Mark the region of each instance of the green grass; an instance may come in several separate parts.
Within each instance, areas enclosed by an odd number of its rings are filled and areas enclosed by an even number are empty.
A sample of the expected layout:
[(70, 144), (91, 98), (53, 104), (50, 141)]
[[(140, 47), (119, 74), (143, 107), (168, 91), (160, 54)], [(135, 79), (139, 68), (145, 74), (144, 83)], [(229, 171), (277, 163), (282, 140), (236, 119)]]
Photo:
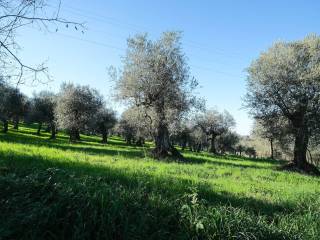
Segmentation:
[(59, 133), (57, 140), (48, 140), (49, 135), (45, 133), (41, 136), (34, 135), (35, 127), (23, 126), (18, 131), (10, 130), (8, 134), (0, 133), (0, 239), (320, 239), (320, 178), (276, 170), (281, 163), (276, 161), (247, 159), (233, 156), (212, 156), (206, 153), (197, 154), (185, 151), (186, 163), (159, 161), (147, 157), (148, 146), (144, 148), (128, 146), (121, 139), (113, 137), (107, 145), (101, 145), (98, 137), (82, 136), (83, 142), (69, 145), (67, 136)]

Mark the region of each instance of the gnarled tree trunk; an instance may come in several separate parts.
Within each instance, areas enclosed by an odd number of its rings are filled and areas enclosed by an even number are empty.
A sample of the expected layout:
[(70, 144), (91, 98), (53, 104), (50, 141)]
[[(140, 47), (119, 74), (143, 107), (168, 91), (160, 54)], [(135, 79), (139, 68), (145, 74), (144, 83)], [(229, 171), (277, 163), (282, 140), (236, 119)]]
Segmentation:
[(160, 123), (158, 126), (157, 130), (157, 134), (155, 138), (155, 147), (153, 150), (153, 155), (154, 157), (159, 159), (171, 156), (182, 160), (184, 158), (183, 157), (180, 152), (176, 149), (174, 147), (171, 143), (170, 141), (168, 128), (166, 124)]
[(170, 140), (169, 132), (166, 120), (164, 104), (164, 100), (162, 100), (157, 106), (156, 112), (159, 117), (159, 120), (157, 126), (155, 140), (155, 147), (152, 152), (152, 154), (154, 157), (159, 159), (168, 157), (169, 156), (183, 160), (183, 157), (181, 153), (175, 148), (174, 147)]
[(157, 134), (155, 138), (155, 148), (153, 151), (154, 156), (158, 158), (163, 158), (169, 156), (169, 154), (171, 150), (171, 145), (169, 137), (169, 132), (167, 126), (164, 124), (160, 123), (157, 129)]

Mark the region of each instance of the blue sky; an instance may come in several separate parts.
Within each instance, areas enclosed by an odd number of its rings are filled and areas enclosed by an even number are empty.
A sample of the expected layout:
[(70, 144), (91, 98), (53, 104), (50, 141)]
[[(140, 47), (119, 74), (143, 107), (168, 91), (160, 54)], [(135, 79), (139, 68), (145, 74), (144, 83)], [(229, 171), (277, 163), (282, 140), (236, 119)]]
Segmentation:
[[(246, 69), (253, 59), (257, 58), (260, 52), (267, 49), (273, 42), (280, 40), (291, 40), (300, 39), (310, 33), (319, 33), (320, 20), (319, 16), (320, 8), (320, 1), (252, 1), (197, 1), (167, 0), (157, 1), (137, 0), (133, 1), (115, 0), (106, 1), (90, 0), (62, 0), (61, 16), (70, 20), (85, 22), (87, 29), (84, 34), (73, 29), (60, 26), (58, 33), (40, 31), (28, 27), (20, 31), (18, 39), (22, 47), (20, 54), (26, 64), (36, 64), (46, 61), (54, 82), (35, 88), (27, 86), (22, 86), (22, 90), (30, 96), (34, 90), (45, 89), (57, 92), (61, 83), (65, 81), (89, 85), (96, 88), (111, 101), (110, 94), (113, 85), (108, 78), (107, 66), (121, 67), (121, 58), (125, 53), (127, 37), (143, 32), (148, 32), (151, 38), (158, 38), (163, 31), (172, 30), (178, 30), (183, 32), (183, 48), (189, 60), (192, 75), (196, 77), (201, 87), (197, 90), (198, 95), (206, 98), (208, 107), (215, 107), (221, 110), (227, 110), (235, 117), (237, 124), (236, 131), (241, 134), (249, 134), (252, 122), (246, 110), (242, 109), (242, 98), (246, 91)], [(114, 107), (121, 111), (123, 107), (118, 104), (109, 102)]]

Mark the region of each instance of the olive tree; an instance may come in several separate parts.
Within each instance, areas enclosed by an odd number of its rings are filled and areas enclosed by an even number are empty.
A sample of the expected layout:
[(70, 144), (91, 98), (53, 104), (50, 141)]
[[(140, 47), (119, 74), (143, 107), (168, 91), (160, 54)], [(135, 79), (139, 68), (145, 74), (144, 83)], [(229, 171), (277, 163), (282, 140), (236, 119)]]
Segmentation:
[(221, 153), (229, 152), (230, 153), (234, 153), (236, 149), (236, 145), (239, 143), (240, 139), (239, 135), (236, 133), (232, 131), (226, 131), (217, 138), (217, 144), (218, 148)]
[(20, 119), (25, 115), (27, 98), (19, 89), (15, 88), (11, 88), (9, 92), (9, 95), (6, 103), (9, 114), (9, 118), (13, 121), (13, 128), (17, 130), (19, 126)]
[(145, 116), (145, 111), (139, 107), (133, 107), (126, 109), (122, 114), (120, 119), (119, 130), (121, 135), (123, 135), (126, 140), (128, 144), (130, 144), (134, 142), (137, 146), (142, 146), (147, 138), (151, 138), (149, 137), (152, 136), (152, 131), (150, 123), (148, 120)]
[(260, 137), (268, 140), (270, 144), (270, 158), (274, 160), (274, 147), (276, 140), (280, 143), (284, 142), (285, 138), (290, 134), (290, 127), (288, 126), (288, 122), (281, 116), (274, 114), (269, 115), (261, 116), (260, 118), (256, 118), (253, 129), (253, 134), (260, 136)]
[(31, 98), (31, 103), (29, 115), (29, 121), (38, 123), (37, 135), (40, 135), (40, 133), (43, 123), (49, 124), (48, 125), (50, 129), (51, 133), (50, 139), (54, 139), (56, 136), (56, 127), (54, 111), (56, 104), (56, 97), (54, 93), (46, 91), (42, 91), (34, 95), (32, 99)]
[(199, 126), (196, 125), (191, 128), (190, 139), (189, 147), (191, 151), (198, 152), (202, 151), (202, 150), (208, 146), (207, 136), (206, 135)]
[(215, 154), (217, 153), (216, 142), (216, 138), (231, 129), (231, 128), (235, 126), (235, 121), (231, 114), (226, 111), (225, 110), (222, 114), (216, 110), (207, 110), (202, 114), (198, 116), (197, 117), (197, 124), (207, 136), (210, 141), (210, 146), (209, 151)]
[(119, 122), (116, 126), (116, 130), (118, 134), (124, 138), (127, 144), (131, 145), (134, 141), (135, 135), (135, 129), (133, 125), (126, 119), (121, 117), (120, 121)]
[(178, 32), (166, 32), (162, 34), (161, 38), (155, 41), (148, 39), (147, 35), (139, 35), (128, 39), (128, 47), (126, 55), (123, 62), (124, 65), (123, 70), (117, 80), (116, 87), (118, 98), (124, 100), (137, 107), (142, 107), (153, 114), (147, 116), (154, 127), (154, 133), (155, 147), (153, 151), (153, 157), (160, 158), (170, 156), (183, 157), (179, 153), (173, 146), (170, 141), (168, 125), (179, 118), (191, 108), (195, 101), (192, 91), (196, 87), (197, 83), (189, 74), (189, 70), (184, 53), (183, 54), (180, 39), (182, 35)]
[(8, 131), (8, 120), (12, 120), (14, 125), (14, 129), (18, 129), (19, 119), (25, 115), (26, 101), (27, 103), (26, 98), (27, 99), (25, 95), (21, 93), (19, 89), (11, 86), (7, 84), (2, 84), (0, 87), (1, 94), (0, 101), (0, 113), (2, 121), (4, 125), (4, 127), (3, 131), (6, 132)]
[(170, 140), (172, 140), (178, 144), (179, 144), (183, 151), (187, 147), (188, 143), (190, 146), (191, 141), (191, 137), (192, 127), (191, 123), (188, 121), (181, 121), (170, 125), (169, 129), (171, 129), (172, 139)]
[(300, 169), (310, 171), (317, 171), (314, 167), (307, 162), (306, 154), (310, 138), (319, 124), (320, 112), (320, 37), (312, 35), (300, 41), (275, 43), (271, 48), (264, 52), (254, 61), (248, 69), (248, 92), (246, 98), (246, 106), (251, 109), (251, 113), (256, 117), (260, 118), (266, 115), (276, 114), (282, 116), (288, 121), (291, 126), (294, 137), (294, 151), (293, 166)]
[(0, 82), (0, 120), (2, 121), (3, 125), (3, 132), (5, 132), (5, 134), (8, 130), (8, 110), (6, 106), (6, 102), (9, 94), (9, 88), (7, 84), (1, 79)]
[(104, 107), (98, 110), (98, 111), (94, 116), (94, 118), (90, 125), (91, 125), (90, 128), (95, 132), (102, 135), (102, 143), (107, 143), (108, 139), (109, 132), (115, 125), (117, 121), (116, 114), (114, 110)]
[(59, 127), (67, 130), (70, 136), (70, 141), (80, 140), (80, 131), (85, 130), (94, 119), (95, 114), (101, 109), (103, 105), (103, 101), (100, 95), (97, 90), (93, 89), (88, 86), (83, 86), (71, 84), (63, 84), (60, 92), (57, 97), (57, 103), (55, 109), (55, 115), (58, 126)]

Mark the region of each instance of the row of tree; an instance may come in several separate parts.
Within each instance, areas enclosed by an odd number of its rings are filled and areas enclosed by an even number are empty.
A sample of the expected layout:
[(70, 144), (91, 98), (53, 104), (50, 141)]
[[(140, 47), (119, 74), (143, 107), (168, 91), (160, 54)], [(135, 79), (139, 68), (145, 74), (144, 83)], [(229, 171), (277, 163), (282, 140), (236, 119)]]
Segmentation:
[[(3, 126), (3, 131), (7, 133), (9, 119), (14, 125), (14, 129), (18, 129), (19, 121), (38, 124), (37, 134), (39, 135), (43, 125), (46, 125), (46, 129), (51, 132), (51, 139), (54, 139), (58, 128), (67, 131), (70, 136), (70, 141), (76, 141), (80, 140), (80, 133), (98, 134), (102, 136), (102, 142), (106, 144), (108, 135), (111, 131), (124, 137), (128, 144), (135, 144), (142, 147), (146, 140), (152, 141), (157, 136), (157, 132), (152, 123), (156, 117), (145, 108), (133, 106), (124, 111), (119, 120), (117, 120), (115, 111), (106, 107), (106, 104), (98, 91), (87, 86), (82, 86), (71, 84), (63, 84), (58, 94), (46, 91), (35, 93), (32, 98), (28, 98), (17, 89), (1, 82), (1, 91), (0, 116)], [(209, 110), (195, 113), (194, 115), (187, 117), (168, 123), (168, 131), (171, 146), (180, 145), (183, 150), (188, 147), (192, 151), (201, 152), (199, 151), (206, 150), (215, 154), (229, 152), (234, 153), (239, 152), (240, 156), (244, 152), (254, 155), (250, 150), (245, 148), (239, 144), (239, 136), (231, 130), (235, 124), (233, 117), (227, 112), (220, 113), (216, 110)]]
[[(197, 152), (206, 151), (216, 154), (232, 153), (241, 155), (244, 153), (250, 156), (255, 156), (256, 154), (254, 148), (244, 146), (240, 144), (240, 136), (233, 131), (235, 124), (233, 117), (227, 112), (220, 113), (216, 110), (204, 110), (188, 116), (179, 121), (175, 121), (168, 124), (168, 128), (170, 143), (173, 146), (178, 145), (183, 150), (187, 148), (191, 151)], [(128, 144), (134, 144), (141, 146), (147, 140), (153, 140), (157, 134), (156, 130), (152, 125), (153, 116), (149, 118), (147, 112), (141, 108), (136, 107), (132, 107), (123, 112), (119, 121), (114, 130), (114, 132), (122, 136)]]
[(47, 91), (43, 91), (34, 95), (30, 100), (16, 88), (10, 86), (2, 82), (0, 85), (0, 113), (0, 119), (3, 123), (3, 131), (7, 133), (9, 119), (13, 122), (15, 129), (18, 129), (18, 124), (21, 119), (28, 123), (38, 123), (38, 127), (37, 134), (39, 134), (44, 123), (51, 132), (51, 140), (56, 137), (57, 128), (65, 130), (70, 134), (70, 141), (75, 141), (80, 140), (80, 132), (102, 135), (102, 142), (106, 143), (109, 130), (114, 127), (116, 120), (116, 114), (112, 109), (107, 108), (102, 96), (95, 90), (87, 86), (80, 86), (72, 84), (63, 84), (59, 93), (55, 94)]

